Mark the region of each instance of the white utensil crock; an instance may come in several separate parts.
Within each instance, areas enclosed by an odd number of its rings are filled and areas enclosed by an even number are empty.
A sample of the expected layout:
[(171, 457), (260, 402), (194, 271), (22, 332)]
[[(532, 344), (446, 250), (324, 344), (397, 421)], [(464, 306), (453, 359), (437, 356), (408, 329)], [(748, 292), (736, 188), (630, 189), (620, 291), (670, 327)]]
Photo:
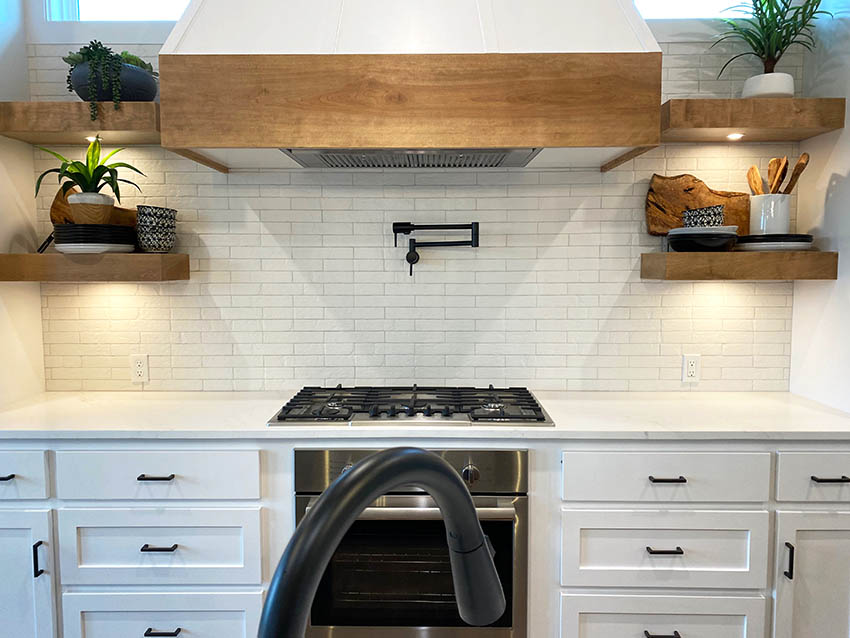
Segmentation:
[(794, 78), (790, 74), (784, 73), (768, 73), (755, 76), (747, 79), (744, 85), (742, 95), (743, 98), (763, 97), (794, 97), (795, 93)]
[(749, 230), (751, 235), (780, 234), (788, 234), (790, 230), (790, 195), (781, 194), (751, 195), (750, 204), (750, 226)]

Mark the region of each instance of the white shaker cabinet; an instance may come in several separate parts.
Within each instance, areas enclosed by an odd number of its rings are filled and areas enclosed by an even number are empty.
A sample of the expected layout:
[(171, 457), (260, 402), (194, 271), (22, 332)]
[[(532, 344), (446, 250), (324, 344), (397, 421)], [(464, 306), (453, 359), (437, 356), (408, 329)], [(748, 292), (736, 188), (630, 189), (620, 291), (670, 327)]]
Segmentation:
[(838, 637), (850, 635), (850, 511), (777, 511), (776, 598), (774, 628), (774, 638)]
[(54, 638), (54, 595), (53, 591), (54, 573), (52, 558), (51, 514), (49, 510), (0, 510), (0, 568), (2, 572), (0, 579), (0, 635), (18, 638)]

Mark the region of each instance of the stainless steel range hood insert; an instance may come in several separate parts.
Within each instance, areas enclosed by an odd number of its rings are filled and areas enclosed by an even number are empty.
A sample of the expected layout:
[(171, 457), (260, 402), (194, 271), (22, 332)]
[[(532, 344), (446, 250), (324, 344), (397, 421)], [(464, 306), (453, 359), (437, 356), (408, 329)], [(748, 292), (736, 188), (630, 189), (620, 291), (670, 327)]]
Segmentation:
[(542, 149), (434, 149), (428, 150), (406, 149), (280, 149), (288, 156), (304, 168), (358, 169), (362, 168), (383, 169), (428, 169), (461, 168), (477, 169), (486, 168), (508, 168), (525, 167)]

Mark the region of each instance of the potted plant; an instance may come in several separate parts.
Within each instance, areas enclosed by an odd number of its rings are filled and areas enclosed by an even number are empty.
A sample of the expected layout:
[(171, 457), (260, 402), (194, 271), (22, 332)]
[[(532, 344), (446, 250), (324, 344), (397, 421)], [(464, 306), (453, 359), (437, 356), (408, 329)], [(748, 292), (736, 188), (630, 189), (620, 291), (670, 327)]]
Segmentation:
[(116, 149), (101, 159), (101, 142), (98, 135), (89, 145), (84, 162), (70, 160), (51, 150), (39, 147), (42, 150), (52, 155), (62, 162), (60, 167), (47, 170), (38, 177), (35, 191), (37, 196), (44, 176), (57, 172), (63, 195), (76, 186), (81, 192), (69, 195), (68, 200), (75, 223), (94, 224), (108, 223), (114, 204), (113, 198), (100, 192), (104, 186), (109, 186), (120, 204), (120, 182), (130, 184), (140, 191), (139, 186), (131, 181), (118, 177), (118, 168), (126, 168), (144, 176), (140, 170), (125, 162), (106, 163), (110, 158), (123, 149)]
[(775, 73), (775, 67), (791, 45), (799, 45), (810, 51), (816, 46), (812, 32), (814, 23), (820, 16), (833, 14), (820, 9), (823, 0), (750, 0), (729, 9), (745, 15), (738, 18), (723, 19), (729, 27), (711, 47), (729, 39), (743, 41), (751, 50), (733, 56), (721, 69), (718, 79), (732, 62), (739, 58), (752, 55), (758, 57), (763, 63), (764, 73), (750, 78), (745, 82), (742, 97), (794, 97), (794, 77), (785, 73)]
[(81, 99), (90, 103), (91, 121), (96, 120), (98, 115), (97, 101), (112, 101), (115, 109), (119, 108), (121, 101), (153, 101), (157, 94), (157, 74), (151, 65), (140, 58), (126, 51), (118, 54), (94, 39), (87, 45), (63, 58), (70, 67), (67, 78), (68, 92), (76, 92)]

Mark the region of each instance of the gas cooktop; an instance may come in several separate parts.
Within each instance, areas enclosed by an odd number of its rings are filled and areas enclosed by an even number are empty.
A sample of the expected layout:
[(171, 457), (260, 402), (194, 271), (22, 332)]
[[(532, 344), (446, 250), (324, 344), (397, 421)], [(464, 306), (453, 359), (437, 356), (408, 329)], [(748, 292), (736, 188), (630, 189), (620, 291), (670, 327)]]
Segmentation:
[(530, 391), (525, 388), (487, 388), (420, 386), (370, 386), (345, 388), (340, 385), (334, 388), (304, 387), (276, 415), (270, 425), (328, 424), (349, 422), (353, 425), (371, 425), (393, 421), (395, 425), (407, 420), (410, 424), (455, 425), (493, 424), (507, 426), (553, 426), (552, 422)]

